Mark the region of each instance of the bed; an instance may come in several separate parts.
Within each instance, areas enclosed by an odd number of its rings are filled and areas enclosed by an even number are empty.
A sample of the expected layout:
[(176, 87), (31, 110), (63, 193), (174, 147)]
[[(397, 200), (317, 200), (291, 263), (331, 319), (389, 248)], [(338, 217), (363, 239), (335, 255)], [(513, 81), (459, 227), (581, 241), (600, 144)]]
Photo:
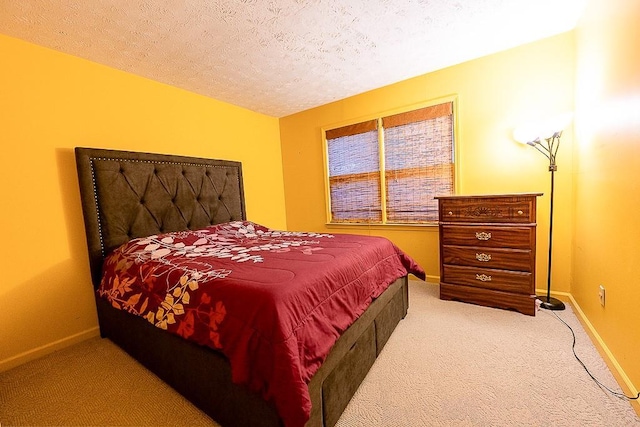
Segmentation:
[[(96, 291), (96, 304), (101, 336), (111, 340), (223, 426), (334, 426), (398, 323), (406, 315), (408, 306), (407, 272), (424, 279), (424, 271), (403, 253), (408, 267), (399, 274), (400, 269), (384, 264), (379, 268), (386, 277), (362, 276), (354, 288), (378, 290), (344, 327), (335, 327), (339, 332), (325, 354), (314, 354), (314, 361), (286, 371), (301, 372), (304, 383), (303, 396), (286, 406), (269, 392), (269, 378), (280, 378), (283, 371), (279, 366), (259, 380), (245, 379), (239, 382), (236, 353), (228, 351), (229, 335), (217, 337), (218, 327), (232, 331), (232, 320), (209, 325), (217, 332), (208, 334), (213, 346), (185, 339), (185, 322), (180, 324), (182, 332), (171, 333), (161, 327), (155, 311), (144, 316), (142, 311), (116, 302), (121, 300), (105, 298), (105, 285), (122, 279), (107, 278), (112, 266), (133, 265), (124, 261), (125, 255), (148, 258), (166, 264), (168, 250), (157, 246), (170, 241), (173, 248), (186, 246), (177, 238), (198, 239), (195, 245), (184, 239), (191, 251), (188, 256), (197, 257), (204, 249), (196, 244), (210, 239), (207, 246), (217, 254), (216, 263), (224, 258), (210, 236), (233, 250), (233, 254), (224, 253), (225, 262), (231, 259), (243, 267), (283, 252), (290, 256), (295, 245), (295, 257), (331, 252), (329, 240), (339, 241), (341, 248), (359, 243), (359, 237), (345, 237), (313, 233), (279, 232), (246, 220), (242, 168), (240, 162), (167, 155), (77, 147), (75, 152), (93, 287)], [(241, 249), (226, 238), (232, 234), (263, 239), (266, 234), (277, 234), (280, 246), (271, 244)], [(266, 334), (265, 318), (247, 327), (238, 311), (226, 310), (243, 321), (240, 327)], [(196, 296), (199, 291), (185, 279), (182, 287), (194, 298), (209, 302), (213, 290)], [(302, 313), (305, 322), (299, 321), (289, 329), (303, 337), (301, 323), (306, 328), (309, 314)], [(149, 297), (142, 302), (137, 294), (127, 299), (147, 309)], [(248, 354), (262, 354), (263, 347), (252, 347), (246, 343), (236, 347), (249, 347)], [(292, 344), (303, 354), (302, 338)], [(334, 279), (327, 278), (321, 289), (333, 286)], [(346, 287), (341, 285), (328, 292), (332, 295)], [(276, 275), (265, 275), (263, 270), (260, 274), (277, 282)], [(275, 348), (282, 340), (275, 340), (267, 344)], [(292, 274), (302, 277), (305, 269)], [(313, 344), (313, 334), (305, 342)], [(305, 357), (313, 352), (304, 348)], [(250, 305), (247, 298), (241, 306)]]

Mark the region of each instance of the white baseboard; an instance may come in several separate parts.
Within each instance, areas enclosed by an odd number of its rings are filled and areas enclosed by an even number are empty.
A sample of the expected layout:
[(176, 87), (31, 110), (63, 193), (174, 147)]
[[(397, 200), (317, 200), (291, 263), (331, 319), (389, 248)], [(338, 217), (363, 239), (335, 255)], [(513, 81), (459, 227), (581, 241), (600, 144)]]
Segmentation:
[(19, 354), (0, 361), (0, 372), (3, 372), (61, 349), (97, 336), (99, 336), (99, 329), (97, 326), (73, 335)]
[(426, 278), (426, 282), (431, 283), (435, 283), (439, 284), (440, 280), (440, 278), (439, 276), (427, 275)]
[[(550, 296), (552, 296), (564, 302), (572, 302), (572, 298), (570, 293), (564, 292), (555, 291), (551, 291)], [(540, 289), (536, 288), (535, 292), (537, 296), (544, 296), (548, 293), (546, 289)]]

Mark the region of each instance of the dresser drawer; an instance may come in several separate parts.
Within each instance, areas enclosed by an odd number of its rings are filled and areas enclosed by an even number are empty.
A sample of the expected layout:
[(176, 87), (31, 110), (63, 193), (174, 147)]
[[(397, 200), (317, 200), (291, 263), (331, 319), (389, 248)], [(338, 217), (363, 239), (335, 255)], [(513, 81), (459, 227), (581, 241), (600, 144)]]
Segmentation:
[(535, 229), (532, 227), (509, 227), (473, 225), (469, 226), (455, 225), (441, 225), (441, 233), (442, 245), (472, 246), (485, 247), (497, 247), (519, 249), (529, 249), (534, 246), (535, 238)]
[(440, 198), (439, 220), (443, 222), (508, 223), (531, 223), (535, 222), (535, 198), (531, 197), (515, 197), (489, 198)]
[(527, 272), (531, 272), (534, 259), (534, 255), (531, 250), (517, 249), (486, 248), (482, 247), (449, 246), (444, 245), (442, 249), (443, 264), (469, 266), (484, 268), (501, 269)]
[(534, 294), (533, 276), (531, 273), (469, 267), (444, 265), (441, 281), (450, 284), (466, 285), (476, 287), (504, 291), (521, 294)]
[(444, 283), (440, 283), (440, 298), (444, 300), (454, 300), (473, 303), (485, 306), (496, 307), (513, 310), (529, 315), (535, 316), (536, 312), (535, 295), (531, 294), (527, 295), (462, 285), (451, 285)]

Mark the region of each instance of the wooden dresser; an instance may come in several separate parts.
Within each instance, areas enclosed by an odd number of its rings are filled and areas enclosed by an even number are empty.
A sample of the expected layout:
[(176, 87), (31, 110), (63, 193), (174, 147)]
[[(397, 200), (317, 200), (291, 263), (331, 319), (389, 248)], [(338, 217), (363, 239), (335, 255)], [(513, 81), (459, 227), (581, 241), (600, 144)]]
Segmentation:
[(528, 315), (535, 315), (536, 218), (536, 200), (542, 193), (470, 196), (449, 196), (437, 197), (439, 205), (440, 267), (440, 299), (455, 300), (506, 309), (512, 309)]

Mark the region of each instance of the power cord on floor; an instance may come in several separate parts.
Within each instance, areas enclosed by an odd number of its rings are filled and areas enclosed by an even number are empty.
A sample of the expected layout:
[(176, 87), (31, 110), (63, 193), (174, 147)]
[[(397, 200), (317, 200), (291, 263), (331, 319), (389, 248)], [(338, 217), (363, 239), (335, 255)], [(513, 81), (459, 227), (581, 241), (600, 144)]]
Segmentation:
[(634, 400), (638, 400), (640, 397), (640, 391), (635, 397), (627, 396), (626, 394), (615, 391), (608, 387), (602, 383), (591, 373), (587, 367), (577, 355), (575, 349), (576, 341), (576, 337), (574, 332), (570, 325), (565, 322), (561, 317), (557, 315), (554, 311), (550, 310), (551, 313), (566, 326), (571, 331), (573, 339), (572, 349), (574, 356), (582, 366), (590, 377), (601, 387), (603, 388), (613, 395), (621, 399)]

